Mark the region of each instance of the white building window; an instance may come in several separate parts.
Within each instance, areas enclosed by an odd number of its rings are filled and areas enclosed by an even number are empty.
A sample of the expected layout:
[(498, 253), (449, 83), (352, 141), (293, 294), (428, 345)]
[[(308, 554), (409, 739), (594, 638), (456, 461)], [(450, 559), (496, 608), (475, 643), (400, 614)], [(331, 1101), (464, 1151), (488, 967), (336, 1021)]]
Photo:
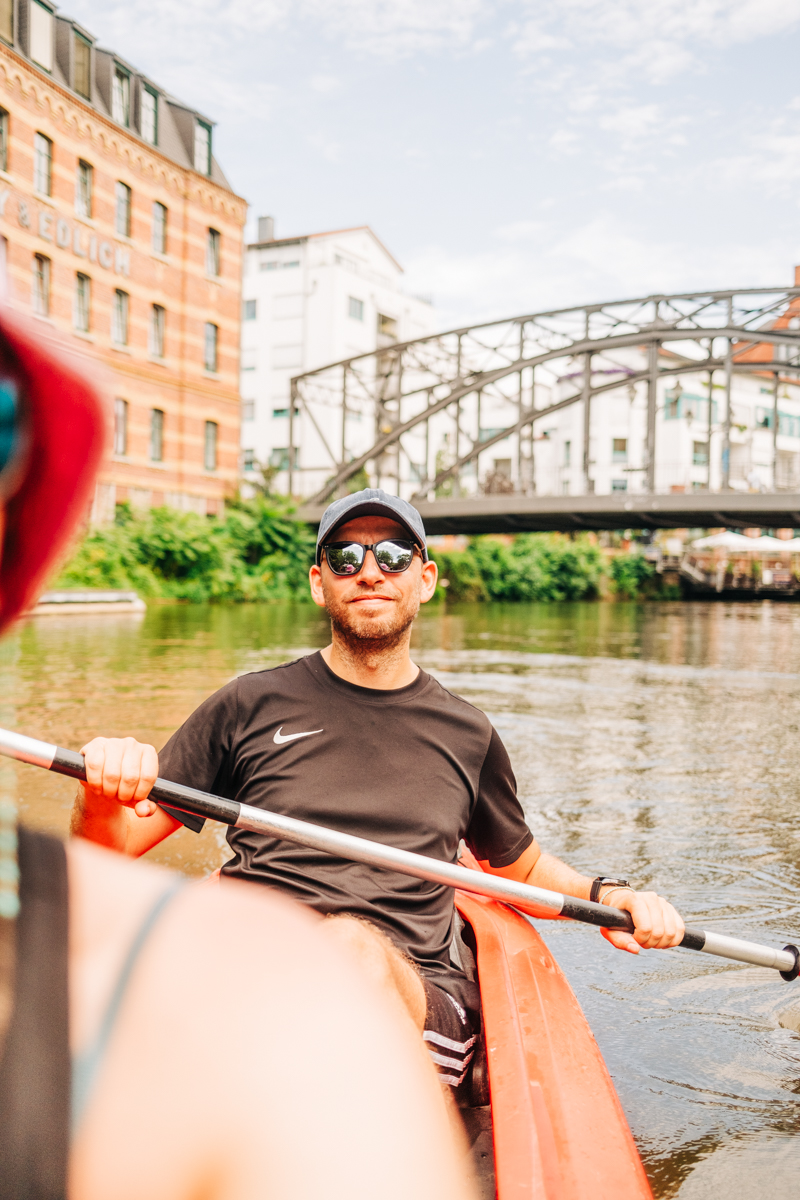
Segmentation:
[(37, 132), (34, 137), (34, 189), (42, 195), (50, 196), (52, 187), (52, 141), (44, 135)]
[(118, 180), (115, 185), (115, 232), (121, 236), (130, 237), (131, 229), (131, 218), (132, 196), (131, 187)]
[(149, 351), (152, 356), (160, 359), (164, 357), (165, 334), (165, 310), (162, 306), (155, 304), (151, 306), (151, 313), (149, 333)]
[(209, 372), (216, 372), (218, 368), (218, 327), (212, 323), (206, 323), (204, 333), (204, 362), (205, 370)]
[(204, 468), (208, 471), (215, 471), (217, 467), (218, 427), (217, 423), (212, 421), (205, 421), (204, 450)]
[(53, 26), (54, 20), (52, 11), (37, 0), (32, 0), (29, 11), (30, 28), (29, 32), (30, 56), (32, 60), (47, 71), (51, 73), (53, 66)]
[(563, 449), (563, 465), (568, 468), (571, 464), (571, 441), (568, 440), (564, 442)]
[(141, 133), (144, 140), (154, 146), (158, 145), (158, 95), (146, 86), (142, 89), (141, 98)]
[(91, 297), (91, 278), (79, 271), (76, 275), (73, 318), (75, 330), (82, 332), (88, 332), (90, 327)]
[(256, 464), (255, 451), (250, 448), (243, 450), (242, 454), (243, 470), (250, 473), (256, 469)]
[(627, 438), (612, 438), (612, 461), (617, 462), (623, 462), (627, 461)]
[(397, 328), (397, 319), (385, 314), (377, 313), (377, 331), (379, 336), (391, 340), (397, 340), (398, 333)]
[(221, 237), (220, 232), (210, 227), (207, 231), (206, 258), (206, 273), (210, 276), (216, 277), (220, 275), (221, 271)]
[(243, 308), (243, 320), (255, 320), (257, 316), (257, 301), (254, 299), (249, 299), (244, 301)]
[(76, 173), (75, 202), (75, 211), (77, 215), (86, 218), (91, 218), (92, 214), (93, 188), (93, 167), (83, 160), (79, 160)]
[(242, 402), (241, 410), (242, 420), (246, 420), (250, 421), (255, 419), (255, 400), (246, 400)]
[(614, 479), (611, 483), (612, 492), (627, 492), (627, 480)]
[(194, 166), (195, 170), (205, 175), (211, 175), (211, 128), (203, 122), (198, 120), (195, 125), (194, 154)]
[(127, 455), (128, 431), (128, 401), (116, 397), (114, 404), (114, 455), (123, 456)]
[(352, 296), (348, 298), (348, 314), (350, 318), (360, 321), (364, 321), (364, 302)]
[(112, 329), (111, 334), (113, 342), (118, 345), (128, 345), (129, 307), (129, 294), (117, 288), (114, 293), (112, 312)]
[(166, 254), (167, 244), (167, 208), (159, 202), (154, 202), (152, 208), (152, 249), (157, 253)]
[(164, 423), (164, 411), (155, 408), (151, 410), (150, 431), (150, 457), (151, 461), (159, 462), (163, 461)]
[(50, 259), (37, 253), (33, 258), (32, 267), (33, 272), (32, 303), (34, 312), (41, 316), (49, 316), (50, 296), (50, 284), (51, 266)]
[(122, 68), (116, 65), (112, 80), (112, 118), (118, 123), (126, 128), (130, 127), (130, 75)]

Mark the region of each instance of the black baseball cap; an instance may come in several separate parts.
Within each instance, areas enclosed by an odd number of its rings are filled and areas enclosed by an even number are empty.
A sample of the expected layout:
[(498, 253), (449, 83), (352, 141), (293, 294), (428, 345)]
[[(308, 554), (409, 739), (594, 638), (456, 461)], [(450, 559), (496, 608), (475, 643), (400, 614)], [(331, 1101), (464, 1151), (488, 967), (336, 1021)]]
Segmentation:
[(330, 504), (323, 514), (318, 530), (316, 556), (317, 565), (321, 559), (321, 548), (332, 532), (340, 525), (361, 516), (372, 515), (386, 516), (402, 525), (422, 552), (423, 561), (427, 561), (426, 535), (421, 515), (411, 504), (397, 496), (389, 494), (380, 489), (368, 488), (337, 500)]

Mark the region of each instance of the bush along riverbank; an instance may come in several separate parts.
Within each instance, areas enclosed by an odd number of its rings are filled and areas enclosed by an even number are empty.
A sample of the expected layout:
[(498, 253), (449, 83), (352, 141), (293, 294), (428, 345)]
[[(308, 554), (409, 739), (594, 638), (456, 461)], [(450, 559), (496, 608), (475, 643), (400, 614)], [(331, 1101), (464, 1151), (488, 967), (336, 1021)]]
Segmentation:
[(573, 537), (557, 534), (520, 534), (512, 538), (476, 537), (462, 550), (433, 550), (447, 598), (452, 601), (545, 601), (615, 599), (676, 598), (662, 591), (654, 569), (641, 552), (608, 554), (590, 534)]
[(163, 506), (138, 513), (125, 504), (118, 506), (115, 523), (90, 530), (65, 566), (55, 586), (59, 588), (92, 588), (135, 589), (143, 598), (180, 600), (194, 602), (304, 599), (308, 598), (308, 569), (313, 560), (315, 537), (308, 527), (294, 520), (285, 501), (261, 495), (252, 499), (230, 502), (222, 518), (209, 518)]
[[(136, 590), (145, 599), (193, 602), (310, 601), (307, 572), (314, 558), (315, 533), (293, 519), (289, 505), (281, 499), (263, 495), (229, 503), (222, 518), (207, 518), (165, 507), (139, 512), (120, 504), (114, 524), (90, 529), (62, 571), (54, 587)], [(667, 596), (659, 590), (659, 579), (642, 553), (608, 553), (590, 535), (522, 534), (512, 538), (486, 536), (473, 538), (463, 550), (432, 549), (444, 585), (437, 589), (440, 601), (543, 601), (647, 598)]]

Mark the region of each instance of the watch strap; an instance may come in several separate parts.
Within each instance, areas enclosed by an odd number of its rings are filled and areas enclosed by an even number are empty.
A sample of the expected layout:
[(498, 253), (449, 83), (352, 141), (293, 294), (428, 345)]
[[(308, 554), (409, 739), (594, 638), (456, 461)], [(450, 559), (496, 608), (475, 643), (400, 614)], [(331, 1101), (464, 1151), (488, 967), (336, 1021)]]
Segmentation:
[(607, 886), (624, 887), (630, 887), (629, 880), (617, 877), (612, 877), (598, 876), (592, 882), (590, 893), (590, 901), (595, 903), (599, 902), (602, 888)]

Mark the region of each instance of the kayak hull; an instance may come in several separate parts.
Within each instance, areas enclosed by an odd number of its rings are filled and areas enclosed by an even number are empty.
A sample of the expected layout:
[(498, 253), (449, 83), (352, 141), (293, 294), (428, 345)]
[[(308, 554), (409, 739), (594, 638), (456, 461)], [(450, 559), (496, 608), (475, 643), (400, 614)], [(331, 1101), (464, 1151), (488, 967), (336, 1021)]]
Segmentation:
[(456, 903), (462, 918), (472, 926), (477, 947), (478, 979), (481, 991), (492, 1113), (497, 1200), (652, 1200), (652, 1192), (606, 1065), (571, 987), (541, 937), (522, 915), (497, 901), (457, 891)]

